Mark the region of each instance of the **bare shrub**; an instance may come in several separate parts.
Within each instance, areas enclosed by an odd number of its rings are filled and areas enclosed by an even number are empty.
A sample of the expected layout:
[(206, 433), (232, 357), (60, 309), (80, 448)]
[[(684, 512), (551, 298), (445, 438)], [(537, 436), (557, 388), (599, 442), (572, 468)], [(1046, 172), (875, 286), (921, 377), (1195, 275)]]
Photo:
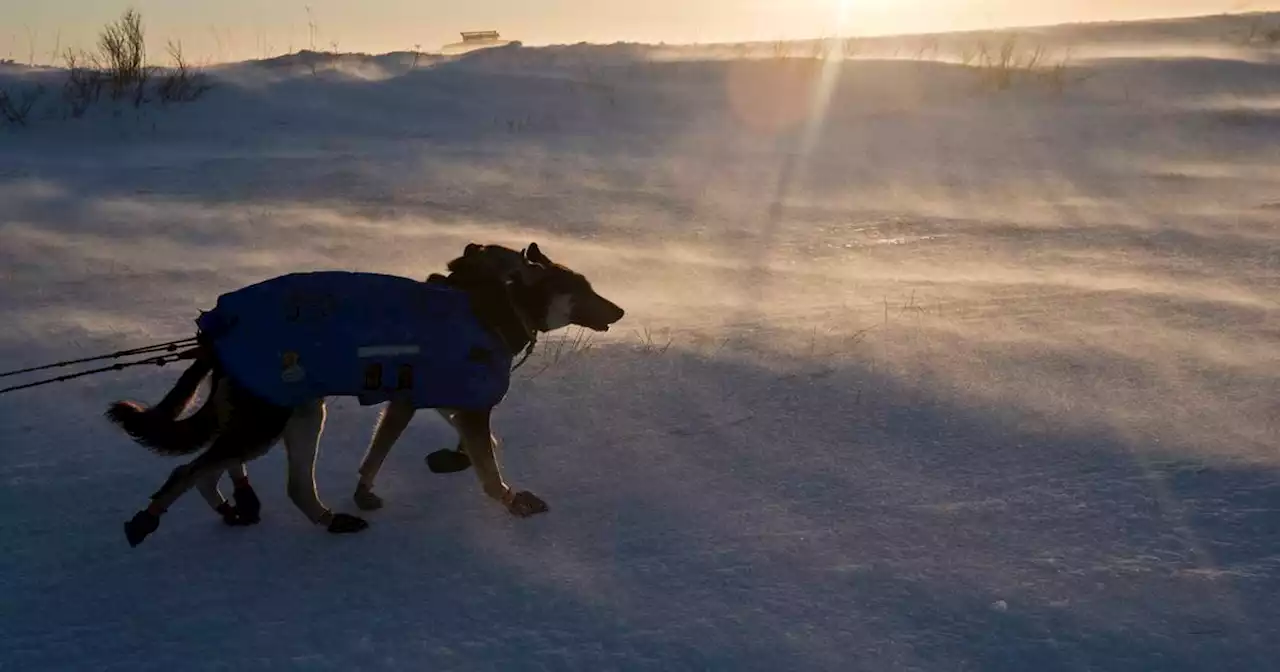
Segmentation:
[(940, 49), (940, 43), (937, 37), (929, 37), (921, 41), (918, 45), (914, 56), (915, 60), (936, 60)]
[(1045, 82), (1054, 92), (1059, 94), (1063, 93), (1069, 80), (1068, 75), (1069, 73), (1071, 54), (1069, 49), (1067, 54), (1063, 56), (1061, 60), (1050, 65), (1039, 73), (1041, 80)]
[(0, 89), (0, 120), (15, 126), (26, 126), (29, 115), (36, 102), (42, 97), (45, 92), (44, 86), (38, 86), (22, 91), (20, 95), (16, 95), (7, 90)]
[(863, 44), (861, 40), (857, 38), (846, 38), (842, 44), (842, 51), (845, 58), (850, 59), (854, 58), (861, 54), (863, 48)]
[(107, 92), (113, 100), (127, 100), (135, 107), (140, 107), (156, 96), (162, 103), (194, 101), (211, 88), (204, 74), (185, 58), (180, 43), (169, 41), (166, 46), (173, 66), (164, 68), (148, 66), (146, 59), (145, 32), (142, 16), (136, 10), (128, 9), (118, 19), (106, 25), (100, 32), (96, 51), (68, 49), (61, 55), (67, 75), (62, 87), (63, 117), (80, 118)]
[(1273, 25), (1268, 25), (1263, 18), (1255, 18), (1249, 22), (1248, 27), (1238, 42), (1244, 46), (1252, 46), (1260, 44), (1267, 47), (1274, 47), (1280, 44), (1280, 27)]
[(63, 98), (71, 117), (80, 118), (99, 98), (107, 79), (98, 65), (94, 55), (83, 51), (78, 52), (69, 48), (63, 56), (68, 75), (63, 87)]
[(161, 76), (156, 89), (162, 102), (193, 102), (211, 88), (202, 72), (192, 66), (184, 56), (180, 42), (169, 41), (167, 45), (167, 50), (174, 65)]
[(977, 66), (985, 83), (990, 87), (996, 90), (1005, 90), (1011, 87), (1019, 67), (1016, 51), (1016, 36), (1011, 36), (999, 45), (998, 50), (993, 53), (984, 42), (979, 45), (977, 57)]
[(135, 9), (127, 9), (119, 19), (106, 25), (99, 36), (99, 65), (104, 71), (110, 85), (113, 99), (118, 99), (126, 95), (132, 95), (136, 106), (145, 101), (145, 89), (150, 73), (146, 64), (145, 31), (141, 16)]

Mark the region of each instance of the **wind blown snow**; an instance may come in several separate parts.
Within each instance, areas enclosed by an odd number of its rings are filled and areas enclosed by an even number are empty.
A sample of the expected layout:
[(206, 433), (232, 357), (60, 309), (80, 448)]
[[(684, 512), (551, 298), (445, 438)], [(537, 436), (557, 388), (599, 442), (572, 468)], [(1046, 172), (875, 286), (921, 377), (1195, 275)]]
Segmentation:
[[(734, 47), (514, 46), (420, 61), (351, 55), (317, 64), (288, 58), (220, 66), (206, 98), (178, 107), (100, 107), (79, 120), (45, 119), (0, 134), (0, 370), (186, 337), (219, 294), (285, 272), (337, 268), (426, 277), (471, 241), (540, 246), (629, 312), (609, 334), (553, 333), (517, 377), (496, 418), (506, 479), (547, 499), (550, 514), (518, 521), (483, 497), (473, 475), (432, 476), (422, 457), (455, 441), (443, 422), (420, 415), (401, 439), (378, 484), (388, 503), (364, 533), (338, 539), (307, 523), (285, 496), (281, 449), (249, 466), (265, 505), (261, 526), (227, 530), (193, 493), (177, 504), (148, 544), (130, 550), (120, 529), (175, 465), (132, 444), (100, 416), (115, 398), (159, 399), (178, 372), (137, 369), (0, 396), (0, 670), (426, 669), (1265, 670), (1277, 660), (1280, 479), (1276, 405), (1280, 390), (1280, 64), (1273, 51), (1224, 43), (1220, 18), (1052, 29), (1034, 38), (1076, 49), (1060, 92), (1036, 80), (993, 91), (964, 63), (875, 52), (826, 62)], [(377, 409), (333, 400), (317, 477), (325, 503), (345, 512)], [(57, 71), (0, 68), (0, 89), (53, 80)]]

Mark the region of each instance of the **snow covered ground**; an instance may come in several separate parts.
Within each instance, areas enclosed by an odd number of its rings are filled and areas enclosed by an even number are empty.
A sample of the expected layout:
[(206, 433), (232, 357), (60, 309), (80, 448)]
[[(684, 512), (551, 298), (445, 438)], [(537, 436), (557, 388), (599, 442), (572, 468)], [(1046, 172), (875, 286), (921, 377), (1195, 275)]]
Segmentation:
[[(1276, 415), (1280, 368), (1280, 50), (1238, 44), (1242, 18), (1038, 30), (1024, 41), (1074, 49), (1064, 91), (1031, 80), (994, 92), (955, 59), (911, 57), (917, 41), (876, 41), (856, 60), (811, 61), (803, 45), (781, 60), (775, 46), (683, 48), (628, 45), (498, 49), (452, 58), (298, 56), (218, 67), (216, 88), (196, 104), (138, 109), (100, 105), (81, 120), (41, 119), (0, 136), (0, 370), (184, 337), (219, 294), (282, 272), (336, 267), (425, 277), (471, 241), (540, 245), (629, 311), (618, 328), (575, 350), (576, 332), (555, 335), (520, 373), (497, 418), (507, 479), (546, 498), (550, 514), (518, 521), (484, 498), (471, 474), (430, 475), (421, 459), (453, 441), (442, 421), (423, 415), (407, 431), (379, 481), (388, 503), (363, 534), (336, 538), (308, 524), (286, 499), (281, 450), (249, 466), (266, 508), (261, 526), (227, 530), (193, 493), (174, 507), (148, 543), (131, 550), (120, 528), (175, 465), (131, 443), (100, 416), (115, 398), (159, 399), (178, 370), (135, 369), (0, 397), (0, 670), (518, 669), (915, 670), (1269, 670), (1280, 660), (1280, 460)], [(345, 399), (332, 403), (318, 476), (323, 499), (345, 511), (375, 411)], [(60, 73), (0, 67), (0, 86), (21, 87)]]

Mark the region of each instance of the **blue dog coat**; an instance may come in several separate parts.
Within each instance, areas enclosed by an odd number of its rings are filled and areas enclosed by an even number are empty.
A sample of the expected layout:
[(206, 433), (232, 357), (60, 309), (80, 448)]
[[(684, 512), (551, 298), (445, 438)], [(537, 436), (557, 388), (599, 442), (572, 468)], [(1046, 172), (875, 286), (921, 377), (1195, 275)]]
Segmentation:
[(221, 295), (213, 311), (203, 312), (196, 322), (228, 376), (264, 400), (285, 407), (327, 396), (355, 396), (363, 406), (405, 397), (417, 408), (480, 409), (496, 405), (508, 392), (512, 354), (497, 336), (484, 329), (473, 313), (468, 295), (455, 288), (390, 275), (336, 271), (286, 274)]

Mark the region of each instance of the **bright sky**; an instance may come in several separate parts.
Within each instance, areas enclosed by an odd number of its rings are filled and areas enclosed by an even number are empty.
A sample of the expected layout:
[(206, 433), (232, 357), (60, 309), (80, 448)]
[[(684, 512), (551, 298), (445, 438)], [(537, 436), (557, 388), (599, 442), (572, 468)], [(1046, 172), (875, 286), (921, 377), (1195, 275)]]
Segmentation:
[[(836, 34), (855, 35), (970, 29), (1001, 26), (1190, 15), (1280, 7), (1280, 1), (1246, 0), (357, 0), (133, 0), (147, 23), (150, 50), (159, 57), (167, 39), (181, 39), (188, 54), (198, 60), (221, 61), (270, 56), (313, 46), (308, 18), (315, 23), (314, 47), (378, 53), (402, 49), (433, 50), (458, 39), (458, 31), (494, 29), (528, 44), (629, 41), (704, 42), (809, 38)], [(69, 46), (91, 47), (98, 28), (128, 7), (128, 0), (4, 0), (0, 5), (0, 58), (49, 63), (52, 54)]]

